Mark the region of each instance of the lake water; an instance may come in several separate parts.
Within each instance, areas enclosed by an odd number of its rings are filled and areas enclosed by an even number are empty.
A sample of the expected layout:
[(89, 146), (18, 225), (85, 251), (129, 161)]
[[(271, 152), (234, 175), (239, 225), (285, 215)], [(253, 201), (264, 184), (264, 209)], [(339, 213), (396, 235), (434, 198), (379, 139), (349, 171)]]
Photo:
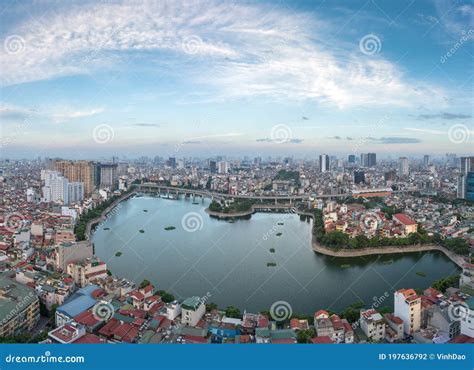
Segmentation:
[[(174, 200), (145, 196), (132, 198), (121, 203), (97, 229), (92, 238), (96, 254), (107, 263), (109, 269), (116, 275), (139, 283), (144, 279), (150, 280), (157, 289), (165, 289), (177, 297), (202, 296), (209, 295), (208, 302), (213, 302), (224, 308), (230, 305), (252, 312), (268, 310), (275, 301), (287, 301), (295, 313), (312, 314), (316, 309), (324, 308), (339, 312), (350, 304), (361, 300), (371, 306), (377, 299), (381, 306), (393, 306), (393, 291), (400, 288), (427, 288), (432, 281), (459, 272), (458, 267), (440, 252), (434, 252), (361, 257), (348, 259), (329, 257), (315, 253), (311, 248), (311, 220), (301, 221), (298, 215), (277, 213), (256, 213), (248, 220), (239, 220), (232, 223), (211, 218), (204, 212), (210, 200), (197, 198), (195, 203), (190, 198)], [(120, 257), (115, 256), (117, 252), (123, 252)], [(277, 266), (266, 266), (274, 262)], [(164, 230), (171, 226), (176, 229)]]

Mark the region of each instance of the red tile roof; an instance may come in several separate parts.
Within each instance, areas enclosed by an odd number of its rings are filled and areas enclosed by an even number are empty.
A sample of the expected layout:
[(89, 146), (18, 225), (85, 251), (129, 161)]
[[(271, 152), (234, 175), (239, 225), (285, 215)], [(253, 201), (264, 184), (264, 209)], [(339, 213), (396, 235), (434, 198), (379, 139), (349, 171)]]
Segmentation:
[(397, 213), (392, 216), (398, 220), (398, 221), (404, 225), (416, 225), (416, 222), (406, 215), (401, 213)]

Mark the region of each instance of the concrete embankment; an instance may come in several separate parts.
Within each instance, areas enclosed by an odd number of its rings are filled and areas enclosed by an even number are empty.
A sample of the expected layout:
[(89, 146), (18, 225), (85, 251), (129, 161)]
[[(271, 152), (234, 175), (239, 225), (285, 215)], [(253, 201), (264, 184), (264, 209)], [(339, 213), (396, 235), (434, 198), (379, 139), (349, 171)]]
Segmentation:
[(465, 262), (463, 257), (441, 246), (432, 244), (424, 245), (402, 246), (388, 246), (376, 248), (350, 249), (337, 249), (337, 250), (323, 246), (316, 242), (313, 236), (312, 247), (315, 252), (330, 256), (347, 258), (354, 257), (359, 257), (371, 255), (389, 254), (408, 253), (420, 252), (437, 250), (445, 254), (450, 260), (461, 268)]

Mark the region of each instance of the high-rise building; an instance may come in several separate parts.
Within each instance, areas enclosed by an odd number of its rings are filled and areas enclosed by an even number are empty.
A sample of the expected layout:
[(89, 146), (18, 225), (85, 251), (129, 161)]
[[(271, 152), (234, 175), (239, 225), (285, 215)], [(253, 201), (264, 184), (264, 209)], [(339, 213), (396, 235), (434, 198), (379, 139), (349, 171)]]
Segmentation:
[(209, 163), (210, 169), (210, 173), (213, 174), (217, 173), (217, 162), (214, 160), (210, 160)]
[(353, 178), (354, 184), (358, 184), (365, 183), (365, 175), (364, 171), (354, 171), (354, 175)]
[(228, 172), (229, 166), (228, 162), (226, 161), (221, 161), (219, 162), (218, 163), (218, 173), (221, 174), (226, 174)]
[(405, 334), (410, 335), (420, 329), (421, 321), (421, 299), (416, 293), (413, 289), (400, 289), (394, 293), (394, 314), (399, 317), (403, 320), (404, 330)]
[(376, 165), (376, 153), (368, 153), (368, 167), (375, 167)]
[(368, 167), (368, 154), (366, 153), (362, 153), (360, 157), (360, 166), (363, 167)]
[(41, 172), (41, 176), (44, 181), (44, 185), (42, 189), (43, 195), (43, 201), (48, 203), (51, 202), (58, 202), (62, 203), (66, 205), (69, 204), (68, 193), (68, 186), (69, 182), (67, 178), (63, 177), (59, 172), (55, 171), (48, 170), (44, 170)]
[(446, 156), (446, 161), (448, 165), (453, 167), (457, 166), (457, 158), (456, 154), (452, 153), (447, 153)]
[(458, 182), (457, 197), (461, 199), (474, 200), (474, 156), (468, 157), (460, 157), (460, 173), (458, 177)]
[(427, 167), (430, 165), (430, 155), (424, 155), (423, 160), (424, 166)]
[(176, 158), (174, 157), (169, 157), (168, 164), (168, 166), (174, 169), (176, 168)]
[(348, 163), (350, 164), (354, 164), (356, 162), (356, 158), (355, 155), (349, 155), (348, 158)]
[(320, 172), (325, 172), (329, 171), (329, 156), (325, 154), (323, 154), (319, 156), (319, 164)]
[(99, 169), (100, 167), (100, 186), (103, 187), (107, 187), (113, 190), (115, 190), (117, 186), (118, 182), (118, 176), (117, 171), (118, 165), (116, 164), (100, 164)]
[(96, 169), (97, 168), (94, 162), (82, 160), (78, 161), (60, 160), (55, 162), (54, 167), (55, 170), (58, 171), (71, 182), (82, 182), (84, 185), (84, 191), (86, 197), (91, 194), (95, 187), (96, 179), (97, 176)]
[(78, 203), (84, 200), (84, 184), (81, 182), (70, 182), (68, 185), (68, 204), (74, 203)]
[(401, 177), (408, 176), (409, 174), (409, 165), (408, 158), (406, 157), (400, 157), (399, 160), (399, 176)]

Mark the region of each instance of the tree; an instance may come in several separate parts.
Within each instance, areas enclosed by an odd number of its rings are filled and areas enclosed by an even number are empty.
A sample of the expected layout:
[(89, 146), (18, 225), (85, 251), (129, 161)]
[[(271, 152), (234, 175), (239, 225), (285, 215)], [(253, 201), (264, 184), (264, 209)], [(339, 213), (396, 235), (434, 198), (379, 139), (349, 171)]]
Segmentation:
[(311, 338), (315, 337), (315, 330), (313, 329), (308, 329), (306, 330), (301, 330), (297, 332), (297, 342), (300, 343), (307, 343), (309, 342)]
[(160, 290), (155, 292), (155, 295), (157, 295), (161, 296), (162, 301), (166, 303), (169, 303), (174, 301), (175, 299), (175, 297), (171, 294), (163, 290)]
[(139, 288), (142, 289), (146, 287), (151, 284), (149, 280), (145, 279), (140, 283)]
[(225, 312), (225, 316), (231, 318), (240, 318), (241, 316), (240, 310), (237, 308), (233, 306), (230, 306), (226, 308)]
[(206, 311), (209, 312), (210, 312), (218, 308), (217, 304), (211, 302), (211, 303), (206, 304)]

